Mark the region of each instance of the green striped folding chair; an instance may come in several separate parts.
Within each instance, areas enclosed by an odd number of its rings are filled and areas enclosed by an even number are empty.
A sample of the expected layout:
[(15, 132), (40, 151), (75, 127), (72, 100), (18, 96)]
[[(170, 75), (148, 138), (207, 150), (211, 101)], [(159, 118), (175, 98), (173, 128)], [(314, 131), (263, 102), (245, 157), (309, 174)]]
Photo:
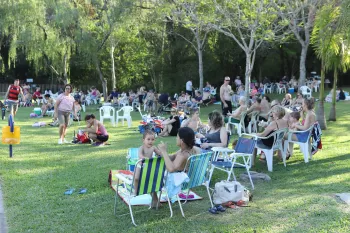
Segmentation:
[[(192, 188), (203, 185), (206, 187), (208, 194), (211, 206), (213, 207), (213, 205), (209, 189), (208, 175), (211, 158), (213, 153), (211, 152), (207, 152), (209, 153), (204, 153), (196, 155), (193, 155), (189, 157), (186, 164), (185, 171), (185, 173), (187, 169), (187, 174), (189, 178), (189, 182), (183, 184), (182, 186), (182, 190), (188, 190), (186, 197), (185, 203), (187, 202), (187, 198), (189, 194), (191, 188)], [(180, 209), (182, 213), (183, 217), (185, 217), (182, 207), (180, 202)]]
[[(131, 203), (132, 198), (140, 195), (149, 194), (153, 192), (160, 192), (157, 207), (159, 206), (159, 202), (161, 195), (164, 183), (165, 170), (165, 166), (164, 159), (160, 157), (156, 158), (139, 160), (136, 164), (136, 167), (141, 167), (139, 181), (136, 195), (134, 192), (135, 173), (134, 171), (133, 180), (129, 179), (121, 174), (116, 174), (117, 180), (117, 187), (115, 196), (115, 200), (114, 213), (116, 214), (118, 195), (119, 180), (123, 181), (126, 186), (130, 192), (128, 196), (128, 203), (131, 217), (133, 225), (137, 226), (135, 222), (132, 210)], [(171, 218), (173, 213), (170, 202), (169, 197), (167, 197), (170, 210)]]

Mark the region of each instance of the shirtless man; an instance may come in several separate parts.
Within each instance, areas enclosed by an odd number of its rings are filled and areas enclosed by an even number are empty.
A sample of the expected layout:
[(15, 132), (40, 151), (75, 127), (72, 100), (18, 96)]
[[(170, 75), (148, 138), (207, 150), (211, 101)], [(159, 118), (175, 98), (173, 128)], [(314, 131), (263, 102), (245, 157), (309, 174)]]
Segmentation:
[(225, 117), (227, 114), (228, 113), (232, 113), (232, 105), (231, 101), (232, 89), (230, 85), (229, 86), (230, 78), (231, 77), (226, 76), (224, 80), (224, 84), (221, 86), (220, 91), (220, 97), (222, 104), (222, 113)]

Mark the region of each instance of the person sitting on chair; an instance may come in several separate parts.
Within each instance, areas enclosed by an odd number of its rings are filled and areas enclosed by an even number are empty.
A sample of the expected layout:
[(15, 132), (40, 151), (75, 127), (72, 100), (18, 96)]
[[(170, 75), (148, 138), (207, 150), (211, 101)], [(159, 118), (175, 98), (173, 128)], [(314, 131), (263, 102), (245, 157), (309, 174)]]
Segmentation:
[(178, 115), (177, 114), (177, 110), (174, 108), (172, 108), (171, 111), (171, 115), (169, 118), (162, 122), (163, 128), (162, 132), (158, 134), (160, 135), (158, 136), (164, 136), (162, 137), (169, 136), (176, 136), (181, 125), (180, 119)]
[(96, 143), (91, 144), (94, 146), (99, 146), (103, 145), (108, 141), (109, 137), (108, 133), (104, 125), (95, 118), (94, 114), (90, 114), (85, 116), (86, 125), (86, 129), (83, 131), (88, 132), (88, 137)]
[(229, 119), (230, 116), (231, 118), (231, 123), (239, 123), (240, 121), (241, 116), (243, 112), (247, 111), (246, 100), (247, 99), (243, 96), (242, 95), (239, 99), (239, 103), (240, 107), (239, 107), (234, 111), (232, 113), (228, 113), (227, 116), (229, 116), (225, 118), (225, 123), (228, 123)]
[(45, 94), (44, 97), (43, 104), (41, 108), (42, 110), (42, 114), (43, 116), (47, 116), (46, 113), (48, 111), (50, 111), (54, 109), (54, 102), (52, 98), (51, 99), (50, 94)]

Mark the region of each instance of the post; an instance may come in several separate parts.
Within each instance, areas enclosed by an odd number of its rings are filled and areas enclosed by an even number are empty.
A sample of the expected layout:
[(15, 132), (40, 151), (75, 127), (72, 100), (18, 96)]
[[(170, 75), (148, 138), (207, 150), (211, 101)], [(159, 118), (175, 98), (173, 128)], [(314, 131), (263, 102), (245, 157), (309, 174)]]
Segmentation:
[[(12, 114), (9, 114), (8, 122), (8, 126), (10, 126), (10, 132), (12, 132), (13, 134), (14, 130), (14, 124)], [(10, 143), (9, 148), (9, 155), (11, 159), (13, 155), (12, 152), (12, 146)]]

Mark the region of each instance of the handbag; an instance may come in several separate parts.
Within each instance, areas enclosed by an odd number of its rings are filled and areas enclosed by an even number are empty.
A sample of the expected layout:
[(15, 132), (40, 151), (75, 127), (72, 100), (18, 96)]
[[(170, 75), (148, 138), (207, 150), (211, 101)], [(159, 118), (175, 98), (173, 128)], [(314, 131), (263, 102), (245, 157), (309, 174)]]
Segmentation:
[(213, 203), (216, 205), (222, 204), (230, 201), (235, 202), (239, 201), (241, 200), (245, 202), (249, 202), (249, 198), (250, 194), (249, 190), (248, 190), (238, 182), (236, 181), (222, 181), (217, 183), (216, 182), (213, 197)]

